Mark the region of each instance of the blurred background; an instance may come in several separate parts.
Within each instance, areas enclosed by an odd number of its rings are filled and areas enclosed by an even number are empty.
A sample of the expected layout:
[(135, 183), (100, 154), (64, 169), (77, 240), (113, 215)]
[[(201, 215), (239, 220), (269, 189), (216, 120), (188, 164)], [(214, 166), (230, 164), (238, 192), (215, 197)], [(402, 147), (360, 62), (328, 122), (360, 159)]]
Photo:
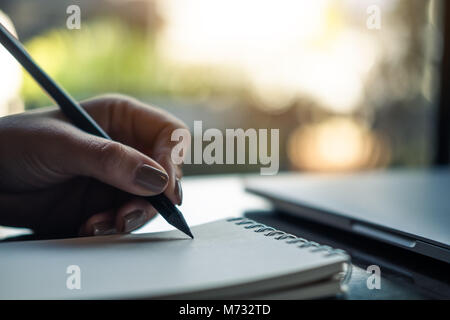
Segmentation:
[[(159, 106), (173, 113), (192, 127), (194, 120), (203, 120), (203, 128), (280, 128), (280, 170), (323, 172), (350, 171), (390, 167), (421, 167), (431, 165), (435, 151), (436, 117), (443, 43), (442, 36), (442, 1), (434, 0), (220, 0), (57, 0), (0, 0), (1, 21), (13, 25), (19, 37), (39, 64), (78, 100), (108, 92), (122, 92)], [(0, 115), (53, 104), (30, 77), (22, 71), (4, 51), (0, 51)], [(184, 167), (185, 175), (239, 172), (259, 172), (259, 166), (244, 165), (224, 166), (189, 165)], [(70, 30), (66, 27), (67, 7), (74, 4), (81, 8), (81, 30)], [(366, 11), (370, 5), (379, 6), (381, 14), (381, 29), (369, 29), (366, 24), (371, 15)]]

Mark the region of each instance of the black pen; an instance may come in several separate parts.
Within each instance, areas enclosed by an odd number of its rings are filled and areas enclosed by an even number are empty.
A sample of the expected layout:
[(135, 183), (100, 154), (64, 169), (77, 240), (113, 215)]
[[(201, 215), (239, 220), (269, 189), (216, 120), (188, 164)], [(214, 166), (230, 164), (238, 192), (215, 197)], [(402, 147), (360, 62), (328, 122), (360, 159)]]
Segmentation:
[[(29, 73), (48, 94), (60, 108), (62, 111), (77, 127), (86, 132), (97, 136), (112, 140), (108, 135), (80, 105), (39, 67), (19, 41), (0, 23), (0, 41), (2, 44)], [(182, 214), (168, 198), (163, 194), (145, 197), (151, 204), (164, 218), (167, 222), (192, 238), (194, 238)]]

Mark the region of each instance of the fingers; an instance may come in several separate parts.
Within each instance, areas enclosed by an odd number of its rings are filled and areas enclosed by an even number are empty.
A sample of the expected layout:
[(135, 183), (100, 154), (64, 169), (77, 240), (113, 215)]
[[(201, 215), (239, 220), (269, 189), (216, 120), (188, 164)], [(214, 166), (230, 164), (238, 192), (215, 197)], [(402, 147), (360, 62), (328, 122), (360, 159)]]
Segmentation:
[(112, 210), (96, 214), (90, 217), (83, 225), (80, 229), (80, 235), (85, 236), (92, 236), (105, 235), (119, 233), (129, 233), (143, 226), (156, 215), (156, 211), (146, 200), (135, 198), (116, 210)]
[(151, 148), (153, 144), (159, 141), (160, 133), (168, 129), (170, 139), (171, 132), (178, 128), (186, 128), (184, 123), (169, 113), (163, 110), (143, 103), (133, 98), (117, 94), (98, 97), (80, 103), (86, 110), (105, 131), (115, 140), (131, 146), (146, 153), (143, 149), (147, 149)]
[(136, 198), (132, 200), (117, 210), (115, 225), (118, 231), (127, 233), (135, 230), (141, 227), (145, 224), (152, 218), (156, 215), (156, 211), (149, 203), (149, 202), (143, 199)]
[[(87, 110), (113, 138), (133, 147), (148, 156), (152, 157), (164, 170), (167, 174), (168, 178), (168, 182), (165, 189), (165, 193), (173, 203), (178, 205), (182, 203), (182, 192), (180, 180), (181, 175), (180, 163), (186, 154), (186, 152), (178, 153), (178, 161), (175, 165), (172, 160), (172, 151), (176, 146), (183, 145), (182, 150), (187, 150), (190, 144), (190, 134), (186, 125), (176, 118), (164, 111), (144, 104), (134, 99), (115, 95), (117, 96), (102, 97), (82, 103)], [(173, 133), (181, 130), (180, 140), (172, 139)]]
[(156, 195), (164, 191), (169, 181), (169, 177), (165, 169), (154, 160), (133, 148), (120, 143), (100, 138), (80, 132), (75, 135), (71, 135), (64, 147), (65, 153), (65, 166), (67, 171), (74, 175), (81, 175), (93, 177), (100, 181), (132, 194), (144, 196)]
[(80, 235), (84, 236), (99, 235), (105, 235), (112, 234), (116, 233), (115, 222), (115, 215), (114, 211), (110, 210), (96, 214), (90, 217), (84, 224), (80, 229)]
[[(181, 163), (186, 155), (187, 148), (189, 148), (191, 138), (189, 130), (183, 125), (177, 125), (173, 123), (167, 123), (165, 128), (159, 132), (158, 137), (153, 146), (151, 152), (152, 157), (165, 169), (169, 177), (169, 182), (165, 190), (165, 195), (175, 204), (182, 205), (183, 195), (180, 178), (182, 177)], [(172, 139), (173, 132), (178, 132), (179, 139)], [(176, 154), (176, 159), (174, 158), (173, 150)]]
[(157, 159), (158, 163), (164, 168), (168, 175), (169, 181), (164, 193), (174, 204), (180, 205), (182, 204), (183, 196), (181, 183), (182, 171), (178, 166), (174, 165), (169, 156), (165, 154), (161, 154)]

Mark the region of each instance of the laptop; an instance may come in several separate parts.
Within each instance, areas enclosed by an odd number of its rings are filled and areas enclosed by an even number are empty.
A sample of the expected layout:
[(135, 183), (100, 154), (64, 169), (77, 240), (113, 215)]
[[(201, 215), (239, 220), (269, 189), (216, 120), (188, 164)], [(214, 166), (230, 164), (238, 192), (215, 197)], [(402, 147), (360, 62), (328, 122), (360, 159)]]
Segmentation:
[(347, 174), (282, 174), (272, 177), (249, 178), (245, 182), (246, 190), (269, 200), (278, 211), (311, 220), (374, 239), (449, 263), (450, 263), (450, 169), (416, 170), (403, 169)]

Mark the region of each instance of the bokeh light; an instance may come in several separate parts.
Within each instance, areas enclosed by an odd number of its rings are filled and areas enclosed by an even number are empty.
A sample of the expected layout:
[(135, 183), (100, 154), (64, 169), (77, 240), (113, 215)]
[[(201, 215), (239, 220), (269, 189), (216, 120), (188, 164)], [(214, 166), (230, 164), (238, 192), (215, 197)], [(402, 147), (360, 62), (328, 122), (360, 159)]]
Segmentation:
[(330, 110), (343, 113), (350, 112), (356, 108), (363, 95), (363, 86), (371, 68), (379, 58), (379, 49), (371, 34), (359, 31), (346, 22), (344, 2), (325, 0), (308, 1), (272, 0), (225, 1), (217, 0), (162, 0), (161, 4), (166, 28), (161, 32), (159, 45), (163, 56), (175, 63), (186, 65), (208, 65), (225, 70), (234, 70), (248, 81), (255, 97), (263, 108), (277, 110), (285, 108), (298, 96), (310, 96)]
[[(8, 0), (9, 5), (4, 7), (16, 25), (27, 49), (40, 65), (78, 100), (106, 92), (117, 91), (165, 108), (192, 126), (193, 121), (201, 119), (207, 127), (223, 128), (280, 128), (280, 170), (346, 171), (391, 166), (423, 166), (432, 163), (435, 109), (439, 88), (442, 47), (441, 25), (442, 1), (378, 0), (228, 0), (167, 0), (105, 1), (79, 0), (84, 12), (82, 30), (68, 30), (65, 25), (64, 4), (58, 2), (45, 7), (46, 19), (33, 20), (22, 12), (38, 11), (37, 1)], [(21, 93), (28, 109), (38, 108), (52, 103), (28, 75), (25, 74)], [(185, 174), (253, 172), (251, 166), (227, 166), (205, 167), (185, 166)], [(367, 26), (367, 7), (378, 5), (382, 13), (380, 30), (371, 30)], [(9, 94), (14, 90), (9, 76), (7, 85), (0, 89)]]
[[(0, 117), (21, 110), (12, 110), (12, 100), (17, 98), (22, 82), (22, 74), (20, 65), (16, 61), (1, 45), (0, 47), (0, 113)], [(0, 11), (0, 22), (12, 33), (17, 36), (15, 29), (10, 19)], [(16, 100), (15, 104), (19, 104)]]
[(348, 118), (340, 117), (335, 117), (327, 120), (315, 125), (310, 125), (299, 128), (293, 132), (288, 142), (288, 153), (290, 161), (295, 168), (300, 169), (314, 171), (348, 171), (385, 165), (388, 159), (389, 150), (384, 142), (360, 122)]

